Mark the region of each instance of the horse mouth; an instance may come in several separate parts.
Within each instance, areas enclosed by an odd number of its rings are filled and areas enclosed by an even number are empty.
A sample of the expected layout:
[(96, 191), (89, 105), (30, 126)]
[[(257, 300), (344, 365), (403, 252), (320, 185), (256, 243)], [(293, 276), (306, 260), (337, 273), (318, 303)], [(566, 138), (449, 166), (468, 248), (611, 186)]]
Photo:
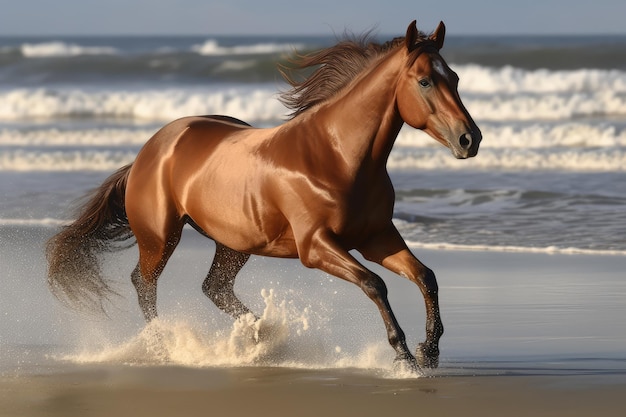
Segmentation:
[(469, 149), (461, 149), (453, 147), (450, 147), (451, 151), (453, 155), (456, 159), (467, 159), (472, 158), (476, 156), (478, 152), (478, 147), (475, 148), (473, 147)]

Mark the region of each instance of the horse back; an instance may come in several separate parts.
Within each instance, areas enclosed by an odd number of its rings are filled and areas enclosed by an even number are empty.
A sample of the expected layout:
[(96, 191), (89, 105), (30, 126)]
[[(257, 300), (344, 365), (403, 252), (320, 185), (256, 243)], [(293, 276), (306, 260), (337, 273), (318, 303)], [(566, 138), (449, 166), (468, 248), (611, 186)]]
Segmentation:
[[(167, 124), (154, 134), (146, 143), (139, 152), (133, 164), (129, 175), (127, 187), (127, 195), (130, 205), (135, 201), (149, 202), (160, 196), (169, 196), (165, 198), (160, 198), (158, 202), (161, 210), (170, 212), (177, 211), (181, 216), (185, 211), (180, 207), (180, 201), (172, 200), (174, 196), (173, 187), (177, 178), (193, 176), (194, 172), (200, 171), (203, 164), (210, 158), (214, 151), (221, 143), (242, 130), (251, 129), (249, 125), (242, 121), (226, 116), (193, 116), (178, 119)], [(126, 207), (132, 212), (134, 207)]]
[[(225, 138), (240, 130), (250, 128), (250, 125), (238, 119), (227, 116), (212, 115), (208, 116), (195, 116), (180, 118), (169, 123), (155, 133), (139, 152), (134, 165), (134, 171), (143, 168), (154, 171), (156, 165), (162, 165), (164, 161), (175, 157), (174, 151), (179, 148), (184, 147), (184, 143), (193, 140), (196, 153), (206, 153), (216, 146)], [(195, 132), (201, 134), (189, 134)]]

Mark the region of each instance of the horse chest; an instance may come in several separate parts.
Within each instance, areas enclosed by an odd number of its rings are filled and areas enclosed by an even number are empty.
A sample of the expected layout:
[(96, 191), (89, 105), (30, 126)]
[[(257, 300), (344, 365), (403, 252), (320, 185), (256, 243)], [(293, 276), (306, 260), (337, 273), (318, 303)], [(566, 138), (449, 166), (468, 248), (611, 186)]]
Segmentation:
[(392, 217), (394, 205), (394, 192), (392, 186), (385, 182), (377, 184), (372, 183), (354, 190), (345, 190), (337, 200), (336, 210), (330, 219), (332, 223), (332, 228), (336, 234), (344, 237), (348, 239), (353, 238), (360, 239), (372, 232), (385, 228), (388, 224)]

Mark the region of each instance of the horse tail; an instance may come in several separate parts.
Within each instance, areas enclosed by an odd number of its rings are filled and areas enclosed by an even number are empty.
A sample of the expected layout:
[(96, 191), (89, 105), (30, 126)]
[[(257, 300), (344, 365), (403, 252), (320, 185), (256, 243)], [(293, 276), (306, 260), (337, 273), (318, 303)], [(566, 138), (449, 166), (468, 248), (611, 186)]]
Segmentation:
[(85, 203), (77, 210), (77, 218), (71, 224), (64, 226), (60, 232), (48, 240), (46, 247), (46, 255), (48, 263), (48, 284), (54, 296), (68, 306), (84, 311), (105, 313), (104, 303), (117, 294), (109, 280), (102, 276), (99, 255), (106, 252), (111, 252), (127, 248), (133, 245), (135, 241), (122, 245), (134, 236), (130, 228), (125, 209), (125, 193), (128, 176), (132, 164), (128, 164), (107, 178), (101, 186), (85, 197)]

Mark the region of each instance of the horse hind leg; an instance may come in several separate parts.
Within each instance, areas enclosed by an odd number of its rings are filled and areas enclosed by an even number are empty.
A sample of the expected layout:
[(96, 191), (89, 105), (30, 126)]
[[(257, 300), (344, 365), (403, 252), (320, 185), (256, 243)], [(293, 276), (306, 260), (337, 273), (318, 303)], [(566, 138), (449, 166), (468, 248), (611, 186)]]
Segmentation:
[(139, 262), (131, 274), (131, 280), (137, 292), (139, 305), (146, 321), (148, 323), (157, 317), (157, 285), (158, 279), (171, 255), (179, 242), (182, 228), (181, 229), (171, 233), (164, 239), (156, 237), (148, 238), (144, 236), (138, 237), (139, 255)]
[(236, 251), (216, 242), (216, 249), (214, 259), (208, 274), (202, 285), (202, 289), (205, 295), (220, 309), (235, 318), (238, 318), (249, 313), (252, 314), (251, 310), (238, 299), (234, 292), (234, 283), (236, 276), (248, 260), (250, 255)]
[(140, 263), (139, 262), (131, 274), (131, 280), (137, 292), (138, 300), (140, 308), (145, 318), (146, 322), (150, 322), (157, 317), (156, 301), (157, 291), (156, 281), (148, 281), (144, 280), (141, 271)]

